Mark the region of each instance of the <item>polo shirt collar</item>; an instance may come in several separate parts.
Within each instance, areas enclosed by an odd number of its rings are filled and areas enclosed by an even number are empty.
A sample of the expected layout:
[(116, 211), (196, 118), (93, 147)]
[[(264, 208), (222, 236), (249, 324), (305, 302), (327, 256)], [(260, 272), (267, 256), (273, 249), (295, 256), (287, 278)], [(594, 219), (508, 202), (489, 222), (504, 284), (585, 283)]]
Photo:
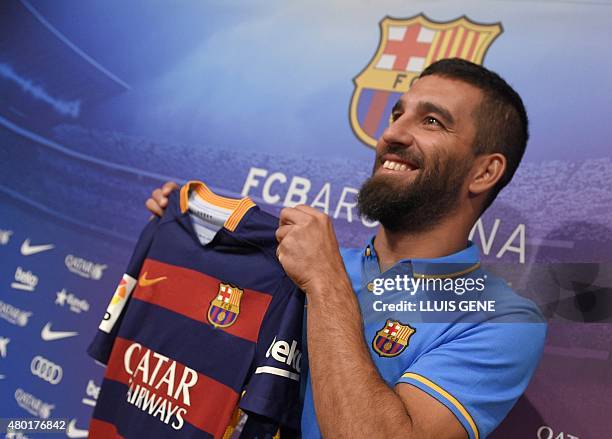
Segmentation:
[[(412, 272), (412, 277), (429, 278), (449, 278), (456, 277), (470, 273), (480, 267), (480, 257), (478, 248), (472, 241), (468, 241), (467, 247), (453, 254), (437, 258), (425, 259), (401, 259), (393, 266), (396, 267), (400, 264), (409, 266)], [(364, 266), (366, 277), (371, 279), (381, 274), (374, 246), (374, 237), (372, 237), (363, 252)]]

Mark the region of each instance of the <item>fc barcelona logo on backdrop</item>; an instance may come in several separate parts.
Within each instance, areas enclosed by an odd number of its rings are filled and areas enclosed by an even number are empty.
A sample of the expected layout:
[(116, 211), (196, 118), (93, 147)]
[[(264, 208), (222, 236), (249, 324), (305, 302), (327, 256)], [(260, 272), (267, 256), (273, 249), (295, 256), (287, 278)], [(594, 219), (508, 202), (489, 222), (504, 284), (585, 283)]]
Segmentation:
[(240, 302), (243, 292), (240, 288), (223, 283), (220, 283), (217, 296), (211, 302), (208, 312), (208, 319), (210, 323), (216, 327), (230, 327), (236, 320), (240, 311)]
[(381, 356), (386, 357), (391, 357), (396, 356), (403, 352), (408, 345), (410, 338), (417, 330), (409, 325), (403, 324), (398, 321), (391, 320), (387, 320), (383, 328), (377, 332), (372, 342), (373, 349)]
[(375, 147), (376, 142), (388, 124), (392, 107), (402, 94), (408, 90), (411, 83), (426, 66), (440, 59), (457, 57), (481, 64), (489, 47), (502, 31), (501, 23), (483, 24), (474, 22), (463, 16), (450, 22), (435, 22), (421, 14), (407, 19), (394, 19), (386, 16), (380, 23), (381, 35), (378, 48), (370, 62), (354, 79), (355, 87), (350, 106), (350, 121), (353, 131), (360, 140), (371, 147)]

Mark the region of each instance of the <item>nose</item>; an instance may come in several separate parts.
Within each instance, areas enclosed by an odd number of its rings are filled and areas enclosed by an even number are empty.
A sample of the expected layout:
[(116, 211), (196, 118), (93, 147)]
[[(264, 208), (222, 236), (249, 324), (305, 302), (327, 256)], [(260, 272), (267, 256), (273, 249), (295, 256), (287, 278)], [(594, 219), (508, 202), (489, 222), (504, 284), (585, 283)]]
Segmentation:
[(388, 145), (395, 144), (409, 146), (413, 143), (414, 139), (409, 121), (406, 115), (402, 115), (396, 120), (391, 123), (384, 131), (381, 137), (381, 142)]

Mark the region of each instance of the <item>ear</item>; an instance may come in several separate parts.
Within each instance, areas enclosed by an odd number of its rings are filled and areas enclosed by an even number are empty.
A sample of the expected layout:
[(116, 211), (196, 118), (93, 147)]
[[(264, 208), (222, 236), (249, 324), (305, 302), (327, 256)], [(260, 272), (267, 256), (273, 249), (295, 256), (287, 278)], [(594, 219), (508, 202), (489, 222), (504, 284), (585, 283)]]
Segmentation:
[(507, 164), (506, 157), (500, 153), (495, 153), (493, 154), (486, 154), (476, 157), (472, 170), (472, 178), (468, 188), (470, 193), (474, 195), (479, 195), (493, 188), (502, 177), (505, 172)]

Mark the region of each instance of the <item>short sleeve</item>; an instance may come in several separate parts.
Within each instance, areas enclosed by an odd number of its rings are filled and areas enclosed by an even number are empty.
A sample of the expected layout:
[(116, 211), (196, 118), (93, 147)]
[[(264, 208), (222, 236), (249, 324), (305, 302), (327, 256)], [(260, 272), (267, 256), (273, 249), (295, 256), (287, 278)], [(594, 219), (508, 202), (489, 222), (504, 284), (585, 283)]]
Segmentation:
[(435, 398), (451, 410), (465, 428), (470, 438), (484, 438), (501, 422), (524, 391), (539, 362), (543, 350), (546, 328), (545, 323), (484, 323), (477, 325), (470, 325), (468, 330), (458, 332), (457, 336), (421, 355), (402, 375), (398, 382), (413, 385)]
[(276, 292), (264, 319), (259, 335), (251, 376), (239, 405), (245, 411), (264, 416), (278, 423), (295, 429), (299, 428), (299, 417), (300, 413), (299, 394), (300, 376), (302, 368), (302, 327), (304, 308), (304, 294), (286, 277), (282, 286)]
[(100, 323), (94, 339), (87, 349), (88, 354), (101, 363), (107, 364), (116, 337), (132, 293), (136, 286), (138, 277), (151, 245), (156, 230), (159, 224), (159, 218), (156, 217), (148, 222), (141, 234), (134, 249), (126, 270), (115, 291), (108, 305), (103, 318)]

